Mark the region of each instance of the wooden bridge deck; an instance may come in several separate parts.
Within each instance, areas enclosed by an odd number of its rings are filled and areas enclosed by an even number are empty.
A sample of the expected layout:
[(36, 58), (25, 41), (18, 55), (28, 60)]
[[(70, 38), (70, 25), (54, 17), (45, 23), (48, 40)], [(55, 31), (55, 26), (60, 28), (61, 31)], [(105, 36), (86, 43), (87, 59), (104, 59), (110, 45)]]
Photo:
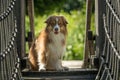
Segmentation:
[(82, 68), (83, 61), (77, 60), (71, 60), (69, 61), (64, 61), (62, 62), (63, 66), (65, 66), (69, 68)]
[(24, 79), (25, 80), (95, 80), (96, 75), (97, 73), (97, 69), (83, 69), (81, 68), (83, 61), (63, 61), (63, 66), (65, 66), (69, 68), (69, 70), (67, 71), (50, 71), (42, 72), (28, 71), (24, 71), (23, 70), (22, 75)]

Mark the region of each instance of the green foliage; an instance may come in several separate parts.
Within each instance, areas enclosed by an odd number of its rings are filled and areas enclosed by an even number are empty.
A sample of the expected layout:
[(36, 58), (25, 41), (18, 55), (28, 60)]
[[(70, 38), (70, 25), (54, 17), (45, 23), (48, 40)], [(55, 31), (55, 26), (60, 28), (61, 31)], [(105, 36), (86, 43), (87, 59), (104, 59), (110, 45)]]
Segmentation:
[(42, 14), (42, 16), (45, 12), (47, 14), (53, 12), (51, 11), (57, 10), (62, 6), (60, 5), (64, 5), (62, 4), (67, 0), (34, 0), (35, 6), (35, 10), (36, 14)]
[(67, 40), (68, 44), (67, 43), (68, 47), (67, 45), (67, 51), (64, 57), (64, 59), (70, 59), (68, 60), (75, 59), (83, 59), (83, 55), (84, 45), (84, 40), (85, 26), (85, 15), (83, 11), (74, 11), (70, 13), (72, 14), (68, 16), (70, 17), (67, 17), (69, 22), (68, 29), (68, 42)]
[(83, 8), (83, 4), (84, 5), (86, 0), (34, 0), (35, 10), (36, 15), (41, 15), (53, 13), (55, 11), (60, 12), (62, 9), (65, 13), (66, 12), (70, 13), (70, 11), (75, 10), (79, 10)]

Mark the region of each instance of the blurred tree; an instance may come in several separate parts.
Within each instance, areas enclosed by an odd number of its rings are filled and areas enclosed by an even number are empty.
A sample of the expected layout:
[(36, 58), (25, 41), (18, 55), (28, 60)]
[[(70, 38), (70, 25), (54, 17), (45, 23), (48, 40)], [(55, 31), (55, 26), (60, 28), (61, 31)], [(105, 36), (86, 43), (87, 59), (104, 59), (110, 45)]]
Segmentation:
[(62, 10), (64, 10), (66, 12), (70, 13), (70, 11), (74, 9), (77, 10), (82, 8), (86, 0), (34, 0), (35, 9), (35, 13), (38, 14), (43, 15), (41, 14), (46, 14), (47, 13), (48, 14), (54, 11), (58, 11), (58, 12)]

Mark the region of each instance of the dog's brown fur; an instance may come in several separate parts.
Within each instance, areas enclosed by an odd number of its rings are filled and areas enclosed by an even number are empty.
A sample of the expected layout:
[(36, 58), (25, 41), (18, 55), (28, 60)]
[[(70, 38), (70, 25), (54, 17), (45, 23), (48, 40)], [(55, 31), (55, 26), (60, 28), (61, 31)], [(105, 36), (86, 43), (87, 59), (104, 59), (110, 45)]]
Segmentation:
[[(67, 23), (66, 19), (62, 16), (52, 16), (48, 18), (45, 22), (47, 24), (46, 28), (42, 31), (40, 33), (36, 40), (33, 44), (30, 49), (29, 56), (28, 56), (32, 72), (33, 71), (37, 71), (40, 70), (38, 71), (47, 70), (63, 70), (62, 64), (61, 62), (64, 51), (66, 44), (66, 43), (67, 27), (66, 29), (67, 25)], [(53, 30), (55, 25), (61, 29), (59, 31), (55, 31)]]

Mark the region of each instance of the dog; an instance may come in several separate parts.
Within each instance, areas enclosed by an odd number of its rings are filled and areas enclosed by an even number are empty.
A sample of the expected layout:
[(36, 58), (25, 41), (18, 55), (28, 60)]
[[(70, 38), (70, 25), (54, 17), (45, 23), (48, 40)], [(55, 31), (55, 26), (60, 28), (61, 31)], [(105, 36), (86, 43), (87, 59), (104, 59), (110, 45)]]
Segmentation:
[(45, 21), (46, 25), (45, 29), (41, 31), (39, 35), (35, 41), (32, 45), (30, 49), (28, 57), (30, 64), (30, 69), (33, 71), (50, 71), (48, 70), (53, 71), (62, 71), (66, 68), (62, 66), (62, 58), (64, 53), (66, 49), (66, 42), (67, 30), (67, 26), (68, 22), (66, 20), (63, 16), (51, 16)]

